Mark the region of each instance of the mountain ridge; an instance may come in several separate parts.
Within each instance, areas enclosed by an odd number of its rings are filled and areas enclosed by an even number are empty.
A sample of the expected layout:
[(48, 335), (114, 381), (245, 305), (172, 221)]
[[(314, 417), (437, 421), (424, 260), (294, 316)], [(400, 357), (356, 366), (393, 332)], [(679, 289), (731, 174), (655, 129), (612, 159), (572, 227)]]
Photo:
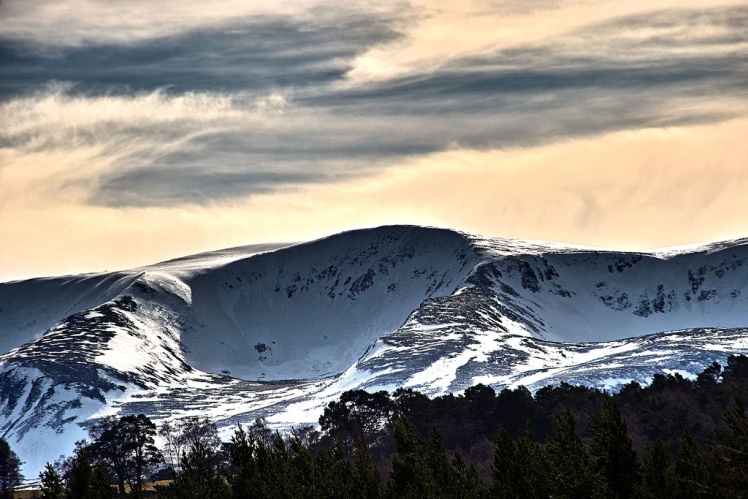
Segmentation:
[(107, 414), (144, 412), (158, 421), (208, 413), (225, 431), (238, 422), (266, 416), (277, 428), (315, 421), (325, 403), (349, 388), (388, 389), (406, 385), (429, 394), (458, 393), (478, 381), (499, 388), (523, 383), (534, 389), (563, 381), (613, 388), (629, 380), (647, 381), (655, 372), (697, 373), (712, 361), (748, 351), (748, 239), (645, 252), (622, 252), (531, 241), (489, 238), (452, 230), (411, 226), (388, 226), (341, 233), (305, 243), (251, 245), (192, 255), (126, 271), (0, 283), (0, 433), (12, 443), (33, 473), (58, 454), (68, 452), (93, 420)]

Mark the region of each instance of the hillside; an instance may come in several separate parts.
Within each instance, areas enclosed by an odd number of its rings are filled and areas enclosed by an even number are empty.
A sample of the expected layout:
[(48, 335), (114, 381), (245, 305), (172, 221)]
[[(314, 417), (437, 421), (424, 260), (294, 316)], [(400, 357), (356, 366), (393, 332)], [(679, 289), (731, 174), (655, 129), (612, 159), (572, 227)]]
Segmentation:
[(399, 386), (414, 387), (429, 395), (458, 392), (479, 382), (498, 388), (523, 384), (533, 389), (562, 381), (612, 389), (633, 378), (645, 383), (655, 372), (695, 374), (713, 361), (748, 350), (748, 240), (645, 253), (627, 253), (536, 242), (486, 238), (448, 230), (406, 226), (392, 226), (344, 233), (308, 243), (249, 246), (186, 257), (142, 268), (110, 273), (0, 283), (0, 430), (26, 463), (25, 473), (32, 477), (51, 456), (69, 452), (74, 441), (85, 435), (84, 426), (104, 414), (145, 412), (156, 421), (195, 414), (210, 415), (227, 433), (235, 423), (265, 416), (277, 427), (315, 421), (326, 403), (349, 388), (394, 389)]

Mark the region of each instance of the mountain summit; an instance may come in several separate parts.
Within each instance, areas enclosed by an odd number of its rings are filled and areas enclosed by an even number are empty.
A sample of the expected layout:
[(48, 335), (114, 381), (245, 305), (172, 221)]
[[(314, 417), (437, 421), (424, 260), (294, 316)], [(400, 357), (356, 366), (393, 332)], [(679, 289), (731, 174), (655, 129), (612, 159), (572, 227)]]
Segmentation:
[(404, 385), (431, 395), (459, 392), (479, 382), (499, 388), (521, 384), (532, 388), (563, 381), (613, 389), (630, 380), (646, 381), (656, 372), (691, 374), (734, 353), (748, 353), (748, 239), (652, 252), (621, 252), (537, 242), (487, 238), (449, 230), (408, 226), (390, 226), (347, 232), (308, 243), (247, 246), (192, 256), (127, 271), (0, 283), (0, 430), (25, 462), (28, 477), (62, 453), (69, 453), (90, 422), (107, 414), (145, 413), (157, 421), (198, 414), (211, 416), (223, 429), (262, 416), (278, 427), (316, 421), (323, 406), (348, 388), (393, 389)]

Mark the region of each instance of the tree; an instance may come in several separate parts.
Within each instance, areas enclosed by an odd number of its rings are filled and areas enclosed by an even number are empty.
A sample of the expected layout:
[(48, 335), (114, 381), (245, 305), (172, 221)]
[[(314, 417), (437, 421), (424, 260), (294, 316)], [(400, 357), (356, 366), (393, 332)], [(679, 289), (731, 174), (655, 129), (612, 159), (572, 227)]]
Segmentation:
[(172, 470), (177, 470), (186, 451), (199, 442), (205, 447), (209, 448), (215, 452), (221, 445), (216, 426), (209, 418), (201, 418), (193, 416), (179, 420), (175, 424), (165, 421), (158, 430), (158, 434), (164, 442), (164, 459)]
[(426, 462), (425, 444), (417, 429), (406, 416), (401, 416), (395, 424), (395, 438), (397, 445), (397, 453), (393, 456), (392, 467), (388, 484), (388, 489), (390, 497), (413, 498), (438, 497), (435, 479), (430, 468)]
[(90, 460), (87, 447), (83, 445), (77, 445), (74, 455), (70, 462), (70, 468), (67, 473), (67, 488), (65, 497), (69, 499), (112, 499), (114, 495), (109, 479), (101, 464), (93, 466)]
[[(278, 497), (302, 497), (299, 493), (299, 487), (310, 487), (311, 473), (308, 460), (312, 457), (305, 452), (301, 458), (295, 457), (287, 442), (276, 432), (270, 442), (266, 442), (263, 436), (259, 436), (252, 432), (246, 432), (240, 425), (232, 438), (229, 447), (231, 465), (235, 468), (235, 473), (228, 477), (235, 499), (270, 499)], [(291, 459), (296, 459), (295, 463), (301, 470), (292, 470)], [(301, 478), (307, 482), (298, 483)]]
[(595, 459), (594, 464), (596, 470), (600, 475), (605, 485), (606, 491), (616, 497), (623, 499), (632, 496), (638, 476), (638, 463), (631, 439), (628, 437), (627, 426), (611, 396), (605, 396), (602, 401), (602, 411), (590, 415), (592, 438), (590, 445), (590, 452)]
[[(720, 483), (720, 488), (726, 489), (727, 493), (734, 497), (746, 497), (748, 489), (748, 477), (745, 472), (748, 467), (748, 416), (741, 401), (736, 397), (734, 410), (725, 412), (724, 418), (729, 430), (718, 432), (718, 439), (720, 444), (717, 459), (719, 467)], [(732, 369), (732, 376), (748, 377), (748, 363), (733, 362), (727, 366)], [(733, 359), (732, 355), (729, 360)]]
[(345, 453), (342, 446), (338, 441), (330, 447), (320, 450), (317, 456), (313, 458), (309, 455), (313, 478), (306, 491), (306, 497), (345, 498), (355, 496), (366, 497), (366, 490), (356, 490), (353, 478), (352, 463), (345, 458)]
[(66, 497), (69, 499), (95, 499), (91, 492), (92, 484), (92, 469), (88, 454), (84, 447), (80, 447), (76, 449), (67, 478), (67, 492)]
[(155, 445), (156, 426), (150, 419), (143, 414), (125, 416), (118, 419), (111, 417), (102, 419), (89, 429), (89, 433), (93, 441), (88, 447), (89, 457), (93, 462), (105, 466), (116, 478), (120, 496), (125, 494), (125, 483), (129, 484), (131, 491), (139, 495), (142, 490), (142, 479), (149, 466), (160, 462), (164, 459)]
[(496, 400), (496, 393), (491, 387), (481, 384), (477, 384), (477, 385), (467, 388), (464, 393), (464, 399), (468, 402), (470, 410), (474, 417), (484, 418), (488, 418), (493, 411)]
[(122, 429), (120, 420), (113, 416), (109, 416), (100, 420), (89, 428), (89, 435), (92, 439), (89, 449), (89, 455), (97, 462), (107, 467), (116, 479), (119, 495), (125, 496), (125, 484), (130, 481), (129, 451), (127, 441)]
[(425, 461), (431, 473), (437, 497), (460, 499), (466, 497), (476, 498), (485, 496), (486, 492), (485, 488), (472, 467), (467, 465), (459, 454), (455, 453), (451, 458), (444, 448), (442, 437), (436, 429), (432, 427), (429, 439), (424, 445)]
[(222, 499), (231, 497), (231, 490), (221, 476), (216, 472), (213, 462), (213, 451), (198, 441), (182, 459), (180, 472), (169, 486), (159, 489), (159, 497), (166, 499)]
[(21, 461), (4, 438), (0, 440), (0, 499), (12, 499), (13, 492), (23, 479), (23, 476), (20, 471)]
[(524, 491), (523, 496), (530, 498), (543, 498), (548, 496), (548, 467), (544, 449), (538, 441), (533, 425), (528, 421), (525, 428), (521, 430), (516, 442), (515, 459), (513, 463), (513, 474), (519, 482), (520, 489)]
[(233, 474), (228, 477), (235, 498), (240, 499), (252, 497), (262, 498), (268, 496), (259, 484), (262, 480), (264, 468), (266, 468), (269, 458), (265, 442), (256, 440), (254, 436), (244, 431), (243, 427), (239, 425), (233, 436), (229, 447), (231, 463), (235, 470)]
[(142, 480), (144, 473), (149, 466), (162, 462), (163, 459), (160, 452), (154, 444), (154, 438), (156, 434), (156, 425), (147, 417), (143, 414), (138, 414), (137, 416), (133, 415), (126, 416), (120, 419), (118, 426), (125, 440), (125, 450), (129, 452), (130, 456), (131, 468), (134, 475), (134, 483), (130, 483), (131, 489), (135, 491), (139, 494), (142, 492)]
[(355, 440), (355, 449), (353, 461), (353, 479), (352, 484), (353, 488), (362, 499), (379, 499), (383, 493), (383, 488), (379, 472), (374, 464), (371, 460), (368, 447), (364, 441), (360, 438)]
[(676, 497), (684, 499), (695, 498), (704, 498), (713, 496), (708, 491), (708, 475), (701, 448), (689, 432), (686, 428), (681, 437), (680, 449), (677, 456), (674, 468), (676, 479)]
[(192, 416), (182, 419), (177, 423), (177, 428), (180, 433), (180, 437), (186, 448), (191, 448), (199, 443), (204, 447), (214, 451), (219, 447), (221, 443), (218, 437), (216, 424), (209, 418), (200, 418)]
[(111, 481), (103, 466), (99, 463), (95, 465), (91, 482), (91, 487), (93, 495), (96, 499), (112, 499), (114, 496), (114, 491), (111, 484)]
[(513, 465), (515, 458), (516, 449), (513, 442), (504, 428), (500, 426), (493, 438), (494, 449), (493, 456), (493, 463), (491, 467), (492, 481), (490, 492), (491, 497), (501, 498), (506, 497), (519, 497), (521, 494), (515, 480), (513, 473)]
[(451, 487), (449, 492), (452, 497), (459, 498), (469, 497), (474, 498), (485, 498), (488, 494), (488, 490), (485, 484), (481, 480), (474, 467), (468, 464), (459, 453), (455, 452), (452, 464), (452, 473), (453, 479)]
[(583, 441), (576, 429), (576, 422), (570, 410), (566, 408), (565, 412), (558, 412), (554, 414), (553, 433), (547, 440), (546, 447), (546, 456), (549, 468), (549, 486), (553, 497), (566, 498), (578, 498), (591, 497), (596, 485), (596, 478), (592, 469), (592, 464)]
[(163, 442), (163, 452), (164, 459), (168, 467), (173, 471), (178, 469), (184, 449), (184, 444), (182, 440), (176, 424), (173, 424), (168, 421), (164, 421), (158, 430), (158, 434)]
[(391, 428), (396, 408), (395, 404), (386, 391), (381, 391), (371, 394), (363, 390), (353, 390), (342, 393), (339, 401), (330, 402), (319, 419), (321, 430), (333, 439), (340, 440), (351, 451), (355, 438), (359, 437), (364, 439), (368, 445), (380, 444), (385, 431)]
[(50, 463), (47, 463), (44, 471), (41, 472), (39, 476), (41, 484), (41, 489), (44, 498), (55, 499), (63, 499), (65, 488), (63, 480), (61, 476)]
[(676, 493), (676, 480), (674, 472), (671, 466), (669, 457), (664, 445), (661, 440), (657, 439), (654, 443), (647, 448), (644, 454), (640, 468), (641, 480), (638, 489), (638, 495), (643, 498), (660, 499), (669, 499), (675, 497)]
[(549, 497), (549, 471), (544, 450), (537, 440), (535, 432), (529, 420), (525, 428), (520, 431), (517, 441), (513, 442), (504, 428), (500, 427), (494, 437), (494, 456), (492, 470), (493, 481), (490, 492), (491, 497), (503, 498), (508, 497), (525, 497), (530, 498)]

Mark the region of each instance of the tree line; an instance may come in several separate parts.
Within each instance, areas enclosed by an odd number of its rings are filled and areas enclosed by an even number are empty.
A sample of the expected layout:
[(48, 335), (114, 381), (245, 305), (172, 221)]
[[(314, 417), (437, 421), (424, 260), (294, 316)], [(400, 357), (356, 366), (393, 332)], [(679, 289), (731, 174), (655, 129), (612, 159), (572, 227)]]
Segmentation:
[[(614, 395), (595, 389), (565, 384), (542, 388), (533, 395), (523, 387), (496, 392), (483, 384), (469, 388), (462, 394), (429, 398), (414, 390), (398, 389), (393, 393), (350, 390), (326, 407), (317, 427), (298, 428), (286, 435), (271, 431), (262, 419), (237, 428), (229, 442), (219, 441), (215, 425), (208, 419), (190, 418), (158, 427), (143, 414), (101, 419), (88, 429), (90, 440), (78, 442), (73, 455), (49, 464), (40, 476), (43, 497), (86, 499), (157, 496), (164, 498), (366, 498), (537, 497), (676, 498), (748, 496), (748, 417), (742, 403), (748, 393), (748, 357), (730, 356), (725, 367), (714, 362), (692, 381), (679, 375), (656, 375), (647, 387), (631, 382)], [(0, 440), (0, 499), (5, 498), (17, 483), (5, 471), (21, 464), (6, 442)], [(171, 480), (153, 492), (143, 491), (144, 480), (161, 477)], [(158, 435), (163, 446), (159, 450), (154, 443)]]

